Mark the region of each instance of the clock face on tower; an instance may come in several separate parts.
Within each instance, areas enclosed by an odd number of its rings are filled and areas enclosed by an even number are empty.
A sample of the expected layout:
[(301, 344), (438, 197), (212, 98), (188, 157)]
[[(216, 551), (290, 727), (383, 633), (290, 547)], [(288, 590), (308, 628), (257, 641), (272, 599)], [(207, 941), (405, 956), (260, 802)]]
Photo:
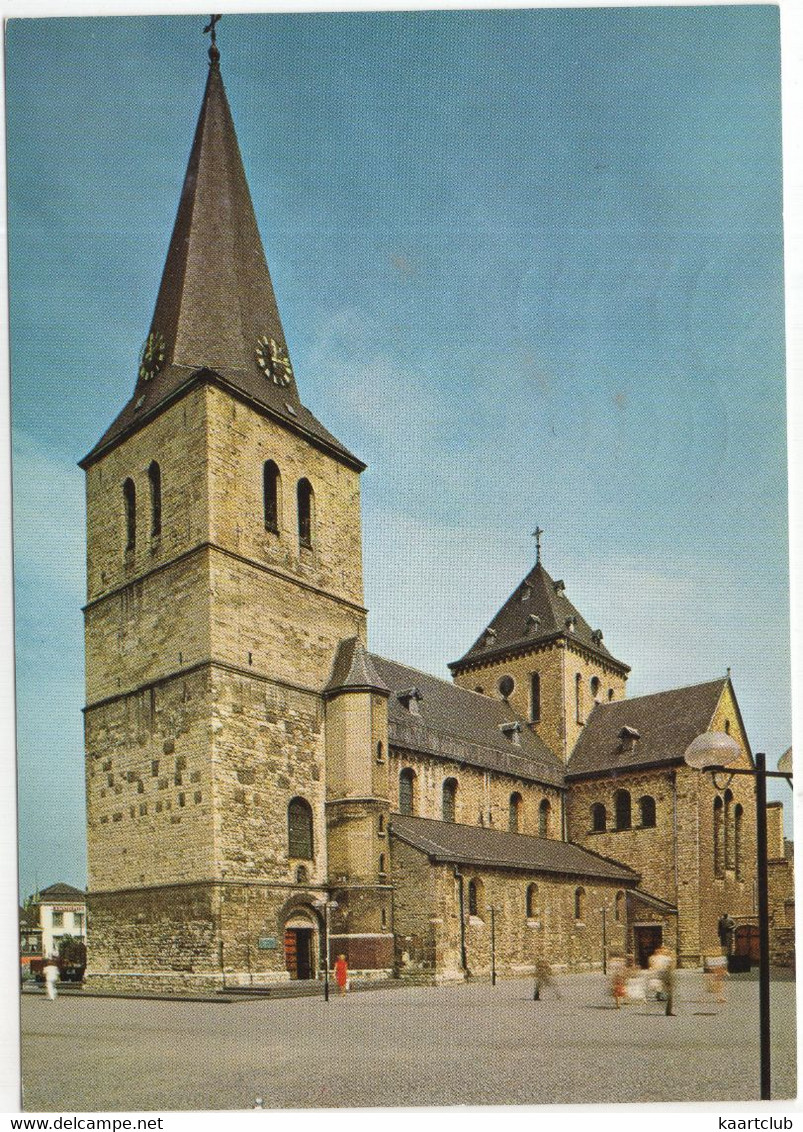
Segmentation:
[(157, 331), (152, 331), (144, 344), (140, 360), (139, 377), (144, 380), (148, 380), (158, 374), (164, 364), (166, 347), (164, 337)]
[(258, 366), (265, 375), (273, 380), (276, 385), (284, 387), (290, 384), (293, 374), (293, 370), (286, 349), (282, 349), (273, 337), (262, 336), (258, 339), (256, 351), (256, 358)]

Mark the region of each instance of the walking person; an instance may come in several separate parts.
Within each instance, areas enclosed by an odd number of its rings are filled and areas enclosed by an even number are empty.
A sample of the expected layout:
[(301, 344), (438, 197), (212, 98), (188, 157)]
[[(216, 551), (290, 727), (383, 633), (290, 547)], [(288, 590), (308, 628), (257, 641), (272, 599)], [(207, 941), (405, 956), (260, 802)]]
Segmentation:
[(673, 1016), (675, 972), (675, 964), (673, 955), (667, 947), (661, 946), (650, 956), (649, 965), (651, 971), (661, 984), (661, 991), (666, 1003), (665, 1016)]
[(615, 1006), (618, 1010), (626, 999), (626, 984), (627, 962), (623, 956), (614, 955), (610, 957), (608, 964), (608, 973), (610, 992), (614, 999)]
[(726, 1000), (724, 981), (728, 974), (726, 955), (712, 956), (707, 962), (707, 989), (717, 1003), (724, 1004)]
[(535, 984), (533, 997), (534, 1001), (539, 1001), (542, 990), (548, 988), (553, 991), (557, 1000), (561, 1001), (561, 995), (551, 966), (547, 960), (541, 958), (536, 961), (535, 968)]
[(56, 983), (59, 977), (59, 970), (55, 957), (49, 957), (44, 966), (43, 971), (45, 982), (46, 993), (49, 1000), (56, 1000), (57, 994)]
[(348, 967), (345, 955), (341, 953), (337, 959), (334, 968), (335, 976), (338, 987), (339, 994), (344, 995), (349, 988), (349, 980)]

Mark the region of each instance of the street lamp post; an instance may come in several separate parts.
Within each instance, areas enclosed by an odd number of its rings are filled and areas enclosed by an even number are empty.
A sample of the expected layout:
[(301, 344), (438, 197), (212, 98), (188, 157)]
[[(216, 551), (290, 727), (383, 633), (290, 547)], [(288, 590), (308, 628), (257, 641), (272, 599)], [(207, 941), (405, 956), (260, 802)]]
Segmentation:
[(496, 986), (496, 968), (495, 945), (495, 908), (492, 904), (489, 908), (491, 919), (491, 980), (492, 986)]
[(607, 903), (603, 903), (601, 910), (602, 924), (602, 960), (603, 974), (607, 974)]
[(683, 755), (687, 765), (711, 775), (715, 783), (718, 772), (727, 776), (748, 775), (755, 779), (756, 807), (757, 881), (759, 935), (759, 1034), (760, 1056), (760, 1096), (762, 1100), (771, 1100), (770, 1002), (769, 937), (768, 869), (766, 798), (766, 780), (770, 777), (784, 778), (792, 785), (792, 765), (791, 748), (783, 755), (777, 772), (767, 771), (765, 753), (756, 753), (754, 768), (734, 768), (731, 764), (741, 756), (741, 747), (727, 734), (707, 731), (693, 740)]
[(314, 902), (314, 907), (324, 913), (324, 1001), (329, 1002), (329, 994), (330, 982), (329, 978), (330, 966), (329, 960), (330, 942), (330, 914), (339, 907), (337, 902), (328, 898), (324, 900), (318, 900)]

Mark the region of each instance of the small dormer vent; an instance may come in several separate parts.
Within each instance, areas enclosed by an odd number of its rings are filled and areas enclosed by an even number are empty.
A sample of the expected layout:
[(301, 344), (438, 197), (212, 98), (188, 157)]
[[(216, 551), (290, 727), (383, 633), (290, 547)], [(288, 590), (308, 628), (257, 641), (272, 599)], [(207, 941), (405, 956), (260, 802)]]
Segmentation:
[(531, 596), (532, 590), (532, 585), (526, 579), (522, 584), (519, 593), (520, 600), (523, 602), (528, 601)]
[(508, 740), (515, 746), (521, 746), (522, 723), (518, 721), (513, 721), (499, 725), (500, 729)]
[(413, 686), (410, 689), (397, 693), (397, 698), (407, 709), (413, 715), (420, 715), (419, 703), (424, 699), (423, 695), (417, 687)]
[(562, 595), (565, 591), (566, 588), (564, 580), (558, 580), (554, 582), (554, 592), (558, 595)]
[(638, 730), (629, 726), (625, 726), (619, 731), (620, 750), (625, 751), (630, 751), (634, 749), (635, 745), (640, 738), (640, 734)]
[(496, 630), (490, 627), (487, 627), (483, 634), (482, 641), (482, 647), (491, 647), (495, 641), (497, 636)]
[(539, 631), (541, 624), (541, 618), (534, 614), (530, 614), (527, 618), (525, 628), (526, 635), (534, 635)]
[(601, 629), (596, 629), (592, 631), (591, 638), (592, 642), (598, 645), (602, 643), (603, 639), (603, 633)]
[(576, 631), (577, 620), (575, 616), (571, 616), (566, 618), (565, 625), (567, 632), (572, 633)]

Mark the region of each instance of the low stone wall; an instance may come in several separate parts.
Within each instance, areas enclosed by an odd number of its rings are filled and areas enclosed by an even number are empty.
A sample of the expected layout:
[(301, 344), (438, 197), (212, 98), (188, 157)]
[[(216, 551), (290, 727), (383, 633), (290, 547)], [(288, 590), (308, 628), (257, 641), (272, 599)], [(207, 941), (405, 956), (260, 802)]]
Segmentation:
[(770, 929), (770, 961), (772, 965), (785, 968), (795, 968), (795, 928), (790, 926), (784, 927), (779, 926)]

